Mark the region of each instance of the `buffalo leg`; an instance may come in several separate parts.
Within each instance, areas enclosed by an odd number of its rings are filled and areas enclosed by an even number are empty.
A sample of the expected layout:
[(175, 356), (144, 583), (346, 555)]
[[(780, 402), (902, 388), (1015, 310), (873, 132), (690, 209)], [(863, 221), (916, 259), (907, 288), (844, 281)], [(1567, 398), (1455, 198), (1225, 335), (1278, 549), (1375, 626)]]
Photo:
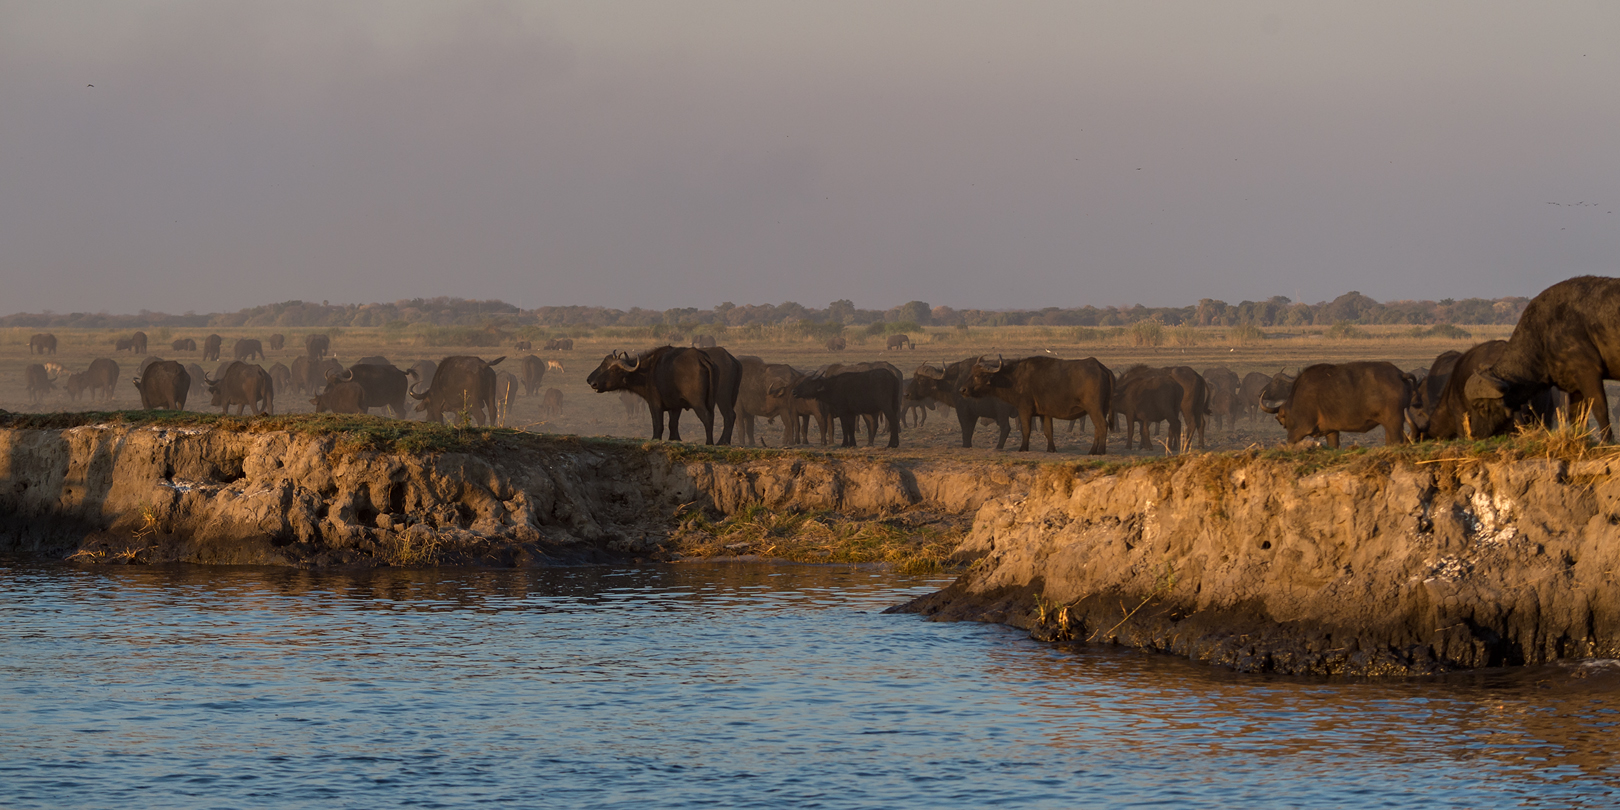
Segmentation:
[[(975, 418), (962, 409), (958, 409), (957, 414), (962, 435), (962, 448), (972, 448), (972, 438), (975, 426)], [(1005, 441), (1006, 436), (1004, 431), (1002, 438)]]
[(754, 428), (755, 426), (755, 418), (753, 414), (749, 412), (745, 412), (738, 417), (737, 427), (744, 446), (753, 446), (755, 442)]
[(1340, 437), (1338, 431), (1329, 431), (1326, 435), (1327, 442), (1330, 448), (1335, 449), (1340, 449)]
[[(1179, 422), (1179, 417), (1172, 411), (1167, 432), (1167, 449), (1172, 453), (1178, 452), (1182, 446), (1183, 427)], [(1188, 425), (1187, 440), (1190, 446), (1191, 434), (1191, 426)]]
[[(890, 448), (899, 448), (900, 422), (900, 418), (889, 418), (890, 436), (887, 446)], [(895, 417), (900, 415), (897, 411)]]
[(855, 414), (843, 414), (838, 417), (843, 431), (843, 439), (840, 446), (847, 447), (858, 447), (858, 443), (855, 437), (858, 429)]
[[(664, 425), (665, 415), (662, 409), (649, 405), (649, 411), (651, 415), (653, 426), (653, 440), (663, 440), (665, 429)], [(672, 428), (675, 420), (671, 417), (670, 421)], [(673, 438), (678, 440), (678, 435)]]
[(1020, 452), (1029, 450), (1033, 427), (1032, 422), (1035, 415), (1031, 412), (1027, 412), (1021, 409), (1019, 413), (1019, 425), (1021, 433), (1021, 439)]
[(1011, 431), (1011, 420), (1004, 416), (999, 416), (994, 421), (998, 428), (999, 432), (998, 440), (996, 446), (996, 450), (1004, 450), (1006, 442), (1010, 435)]
[[(1579, 405), (1583, 402), (1588, 402), (1592, 417), (1596, 419), (1599, 429), (1599, 443), (1608, 444), (1613, 442), (1612, 428), (1602, 376), (1594, 376), (1587, 380), (1582, 380), (1578, 390), (1568, 392), (1569, 412), (1574, 415), (1579, 413)], [(1581, 425), (1583, 430), (1587, 425), (1584, 420)]]
[(678, 424), (681, 413), (681, 409), (677, 407), (667, 411), (668, 425), (668, 437), (670, 441), (681, 441)]
[[(714, 436), (715, 416), (712, 405), (708, 410), (698, 409), (693, 409), (704, 426), (706, 439), (705, 443), (709, 445), (715, 444)], [(730, 443), (728, 438), (725, 443)]]
[(1055, 452), (1055, 442), (1053, 434), (1054, 424), (1054, 419), (1048, 416), (1043, 419), (1044, 423), (1044, 431), (1047, 442), (1047, 453)]
[(875, 435), (877, 430), (878, 420), (878, 416), (874, 414), (862, 414), (862, 420), (864, 421), (868, 436), (868, 447), (875, 446)]
[(1094, 442), (1089, 451), (1089, 455), (1107, 455), (1107, 426), (1103, 417), (1102, 408), (1098, 407), (1088, 411), (1087, 413), (1094, 425)]

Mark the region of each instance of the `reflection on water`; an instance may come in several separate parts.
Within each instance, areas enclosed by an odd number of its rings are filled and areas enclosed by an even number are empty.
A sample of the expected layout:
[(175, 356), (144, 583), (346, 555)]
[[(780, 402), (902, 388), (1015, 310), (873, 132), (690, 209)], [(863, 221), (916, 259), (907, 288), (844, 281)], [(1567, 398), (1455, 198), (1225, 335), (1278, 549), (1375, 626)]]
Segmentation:
[(329, 807), (425, 806), (766, 807), (1134, 806), (1556, 807), (1620, 805), (1620, 665), (1600, 663), (1394, 682), (1349, 682), (1238, 675), (1173, 659), (1103, 648), (1048, 648), (1005, 628), (878, 614), (883, 608), (943, 583), (866, 569), (738, 565), (524, 571), (390, 571), (345, 575), (279, 570), (188, 567), (98, 570), (12, 565), (0, 572), (0, 806)]

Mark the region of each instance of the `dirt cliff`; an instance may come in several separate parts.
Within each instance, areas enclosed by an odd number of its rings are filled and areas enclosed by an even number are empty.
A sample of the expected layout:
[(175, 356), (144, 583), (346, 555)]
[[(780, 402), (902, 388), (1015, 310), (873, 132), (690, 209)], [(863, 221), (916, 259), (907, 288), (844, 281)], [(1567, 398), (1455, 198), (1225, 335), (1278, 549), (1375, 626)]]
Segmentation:
[(1294, 458), (1211, 455), (1117, 470), (1042, 475), (1032, 490), (991, 501), (980, 510), (962, 553), (985, 555), (951, 587), (900, 608), (939, 618), (1005, 622), (1044, 640), (1117, 643), (1253, 671), (1365, 675), (1425, 673), (1457, 668), (1546, 662), (1557, 658), (1620, 657), (1620, 458), (1410, 458), (1398, 452), (1342, 455), (1317, 452)]
[(977, 508), (1024, 472), (1001, 470), (989, 478), (961, 465), (703, 448), (679, 445), (483, 432), (471, 446), (448, 452), (377, 451), (354, 447), (345, 437), (297, 429), (266, 429), (263, 423), (214, 419), (212, 424), (95, 423), (60, 427), (0, 427), (0, 551), (101, 561), (360, 566), (394, 564), (540, 565), (668, 556), (672, 537), (694, 514), (720, 518), (750, 509), (820, 515), (831, 520), (862, 520), (923, 513), (960, 523), (959, 538)]

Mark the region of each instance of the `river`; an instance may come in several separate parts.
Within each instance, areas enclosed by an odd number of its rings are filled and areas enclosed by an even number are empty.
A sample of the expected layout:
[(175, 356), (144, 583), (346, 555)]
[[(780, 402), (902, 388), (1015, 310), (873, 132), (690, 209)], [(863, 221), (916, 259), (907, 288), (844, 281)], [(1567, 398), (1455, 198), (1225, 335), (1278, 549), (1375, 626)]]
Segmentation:
[(858, 807), (1614, 807), (1620, 799), (1620, 662), (1594, 662), (1403, 681), (1333, 680), (1241, 675), (1172, 658), (1103, 647), (1054, 648), (997, 625), (934, 623), (881, 610), (946, 582), (871, 568), (730, 564), (536, 570), (388, 570), (354, 573), (185, 566), (90, 569), (11, 561), (0, 572), (0, 807)]

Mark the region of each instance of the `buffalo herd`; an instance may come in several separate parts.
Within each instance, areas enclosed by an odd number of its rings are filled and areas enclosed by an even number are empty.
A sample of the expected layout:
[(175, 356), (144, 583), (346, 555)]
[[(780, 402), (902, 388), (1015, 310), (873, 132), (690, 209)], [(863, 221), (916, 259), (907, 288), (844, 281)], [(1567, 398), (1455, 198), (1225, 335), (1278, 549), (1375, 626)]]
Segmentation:
[[(1405, 370), (1385, 361), (1323, 363), (1273, 375), (1189, 366), (1109, 368), (1094, 358), (970, 356), (951, 363), (923, 363), (907, 374), (889, 362), (834, 363), (809, 372), (753, 356), (735, 356), (709, 335), (696, 335), (689, 346), (610, 352), (585, 379), (597, 393), (618, 392), (626, 416), (650, 415), (653, 439), (681, 440), (680, 416), (690, 410), (702, 426), (705, 443), (758, 445), (757, 420), (781, 421), (784, 444), (810, 444), (812, 420), (825, 446), (838, 427), (845, 447), (855, 447), (862, 424), (870, 447), (881, 429), (895, 448), (908, 418), (920, 425), (932, 409), (952, 409), (959, 420), (962, 447), (972, 447), (977, 426), (995, 425), (997, 450), (1004, 449), (1016, 419), (1024, 452), (1038, 430), (1045, 434), (1047, 452), (1055, 452), (1054, 422), (1091, 426), (1090, 454), (1106, 454), (1109, 432), (1124, 427), (1127, 447), (1150, 449), (1159, 424), (1167, 424), (1164, 449), (1202, 448), (1210, 421), (1218, 428), (1272, 413), (1293, 444), (1315, 437), (1336, 449), (1342, 433), (1363, 433), (1382, 427), (1386, 443), (1498, 436), (1521, 425), (1596, 418), (1601, 441), (1613, 441), (1604, 381), (1620, 375), (1620, 278), (1580, 277), (1555, 284), (1530, 301), (1509, 339), (1486, 341), (1462, 352), (1446, 351), (1427, 368)], [(561, 363), (527, 354), (500, 370), (505, 359), (458, 355), (398, 368), (381, 356), (364, 357), (346, 367), (331, 354), (331, 336), (313, 333), (290, 366), (276, 361), (268, 370), (250, 361), (265, 358), (263, 343), (250, 337), (235, 340), (232, 358), (210, 374), (198, 365), (146, 356), (132, 378), (144, 408), (181, 409), (204, 398), (224, 412), (272, 414), (277, 395), (305, 394), (317, 412), (421, 414), (429, 421), (504, 425), (518, 395), (540, 395), (547, 371), (562, 371)], [(70, 374), (59, 362), (29, 364), (23, 378), (31, 403), (38, 404), (59, 387), (71, 400), (110, 401), (120, 374), (119, 362), (98, 357), (83, 371)], [(562, 416), (562, 390), (544, 389), (541, 411), (548, 420)], [(45, 332), (29, 338), (30, 355), (56, 354), (57, 338)], [(146, 334), (116, 338), (115, 348), (145, 356)], [(203, 340), (203, 361), (218, 361), (224, 339), (212, 333)], [(909, 336), (893, 335), (887, 349), (915, 349)], [(572, 350), (571, 338), (543, 343), (546, 350)], [(172, 342), (175, 351), (196, 351), (195, 338)], [(839, 336), (828, 341), (828, 351), (843, 351), (846, 342)], [(286, 345), (283, 334), (270, 337), (272, 350)]]

